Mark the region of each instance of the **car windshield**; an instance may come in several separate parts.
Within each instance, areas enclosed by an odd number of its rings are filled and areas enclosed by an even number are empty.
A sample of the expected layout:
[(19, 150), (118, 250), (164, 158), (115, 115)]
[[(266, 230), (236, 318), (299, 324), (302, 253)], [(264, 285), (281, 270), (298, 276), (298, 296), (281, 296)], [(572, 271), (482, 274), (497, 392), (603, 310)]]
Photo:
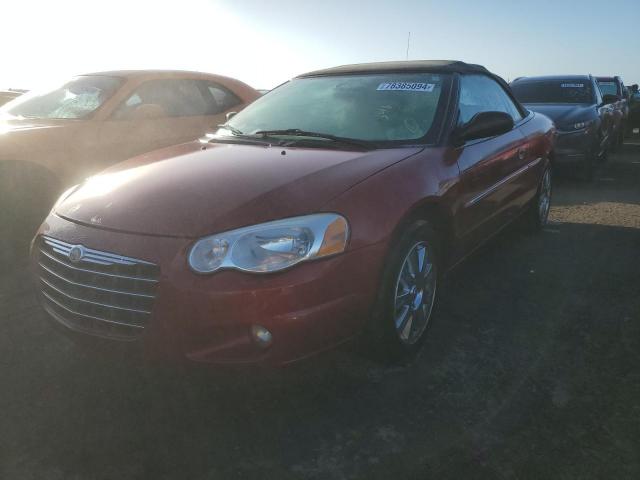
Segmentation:
[(602, 95), (618, 95), (617, 86), (615, 82), (611, 81), (598, 81), (598, 84), (600, 88)]
[(587, 80), (564, 80), (560, 79), (558, 80), (532, 81), (521, 81), (511, 85), (512, 90), (517, 99), (522, 103), (526, 104), (537, 103), (560, 103), (575, 104), (594, 103), (591, 83)]
[(312, 77), (295, 79), (268, 93), (259, 99), (228, 122), (229, 128), (221, 128), (216, 136), (230, 136), (232, 130), (237, 134), (251, 135), (261, 131), (272, 131), (297, 129), (306, 132), (315, 132), (342, 138), (375, 142), (402, 142), (424, 140), (429, 141), (435, 135), (441, 114), (445, 88), (449, 81), (449, 75), (439, 75), (427, 73), (402, 73), (398, 74), (383, 74)]
[(115, 93), (121, 82), (120, 78), (105, 76), (79, 76), (58, 88), (44, 92), (35, 92), (27, 94), (6, 105), (1, 111), (6, 114), (17, 117), (48, 119), (79, 119), (87, 116), (96, 110)]

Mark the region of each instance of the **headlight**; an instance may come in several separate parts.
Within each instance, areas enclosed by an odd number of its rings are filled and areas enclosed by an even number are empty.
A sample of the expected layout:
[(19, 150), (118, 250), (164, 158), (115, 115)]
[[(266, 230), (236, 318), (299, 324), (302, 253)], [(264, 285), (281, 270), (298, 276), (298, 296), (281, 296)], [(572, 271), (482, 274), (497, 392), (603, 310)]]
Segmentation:
[(217, 270), (227, 268), (250, 272), (272, 272), (285, 269), (303, 261), (319, 258), (339, 253), (345, 250), (349, 232), (348, 224), (345, 218), (337, 214), (323, 213), (271, 222), (206, 237), (197, 241), (190, 250), (188, 261), (190, 267), (197, 273), (211, 273)]
[(589, 128), (593, 123), (593, 121), (582, 121), (584, 122), (580, 122), (574, 123), (575, 124), (569, 126), (569, 130), (581, 130)]

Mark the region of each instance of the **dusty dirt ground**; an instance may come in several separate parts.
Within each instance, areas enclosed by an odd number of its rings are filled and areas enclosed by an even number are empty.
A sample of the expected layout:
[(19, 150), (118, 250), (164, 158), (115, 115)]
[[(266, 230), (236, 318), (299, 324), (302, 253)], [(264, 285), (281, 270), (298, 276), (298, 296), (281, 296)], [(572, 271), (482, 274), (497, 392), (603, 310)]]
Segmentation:
[(88, 355), (50, 329), (36, 306), (25, 271), (5, 272), (0, 277), (0, 478), (9, 480), (164, 479), (504, 479), (640, 479), (640, 145), (628, 145), (601, 168), (592, 185), (565, 177), (557, 180), (551, 226), (533, 238), (512, 227), (450, 275), (422, 356), (407, 368), (383, 368), (345, 349), (284, 370), (272, 372), (160, 372), (139, 367), (126, 359)]

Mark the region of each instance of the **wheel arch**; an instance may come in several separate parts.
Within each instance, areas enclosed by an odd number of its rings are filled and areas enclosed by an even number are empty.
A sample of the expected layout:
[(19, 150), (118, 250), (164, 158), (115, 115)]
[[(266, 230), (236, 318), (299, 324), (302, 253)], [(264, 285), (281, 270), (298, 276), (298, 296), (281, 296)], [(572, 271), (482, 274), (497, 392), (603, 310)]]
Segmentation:
[(392, 234), (389, 249), (391, 249), (407, 228), (414, 223), (421, 220), (429, 222), (438, 238), (437, 250), (440, 257), (441, 264), (446, 270), (454, 238), (454, 225), (453, 218), (450, 211), (444, 207), (439, 199), (430, 197), (414, 205), (406, 212), (398, 223)]
[(14, 204), (14, 207), (19, 207), (21, 211), (28, 212), (34, 206), (53, 202), (60, 193), (63, 185), (58, 175), (44, 165), (29, 161), (1, 160), (0, 165), (0, 201), (9, 205)]

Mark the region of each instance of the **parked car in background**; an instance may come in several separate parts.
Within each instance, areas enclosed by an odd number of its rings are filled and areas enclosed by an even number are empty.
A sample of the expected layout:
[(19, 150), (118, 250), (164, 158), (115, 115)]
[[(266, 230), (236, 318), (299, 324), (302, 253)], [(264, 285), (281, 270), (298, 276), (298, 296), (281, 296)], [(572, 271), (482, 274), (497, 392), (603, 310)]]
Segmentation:
[(26, 92), (26, 90), (12, 89), (6, 90), (0, 90), (0, 106), (1, 106), (13, 100)]
[(628, 132), (631, 133), (635, 130), (640, 128), (640, 93), (638, 89), (638, 84), (631, 85), (630, 91), (629, 110)]
[(556, 159), (558, 164), (570, 164), (579, 165), (585, 178), (592, 179), (596, 161), (606, 159), (613, 130), (613, 109), (605, 103), (598, 85), (594, 77), (589, 75), (522, 77), (510, 83), (515, 97), (529, 109), (544, 114), (553, 120), (557, 128)]
[(615, 148), (622, 145), (624, 141), (624, 136), (627, 128), (627, 124), (629, 113), (629, 93), (620, 76), (614, 76), (612, 77), (596, 77), (605, 104), (611, 105), (613, 112), (613, 128), (611, 146)]
[(52, 90), (27, 94), (0, 108), (0, 204), (4, 207), (0, 211), (0, 252), (26, 252), (26, 245), (61, 190), (119, 161), (155, 149), (196, 139), (225, 121), (226, 112), (239, 110), (259, 96), (258, 91), (237, 80), (212, 74), (171, 71), (112, 71), (78, 76)]
[(514, 98), (506, 82), (481, 67), (460, 62), (415, 61), (344, 66), (302, 75), (262, 96), (209, 138), (143, 155), (115, 166), (64, 193), (34, 239), (32, 257), (43, 305), (56, 326), (85, 341), (93, 337), (128, 341), (151, 357), (215, 364), (285, 364), (337, 345), (364, 331), (374, 350), (390, 361), (412, 357), (423, 342), (440, 286), (441, 275), (514, 220), (522, 218), (532, 230), (539, 230), (547, 221), (551, 197), (551, 168), (555, 127), (546, 116), (526, 111)]

